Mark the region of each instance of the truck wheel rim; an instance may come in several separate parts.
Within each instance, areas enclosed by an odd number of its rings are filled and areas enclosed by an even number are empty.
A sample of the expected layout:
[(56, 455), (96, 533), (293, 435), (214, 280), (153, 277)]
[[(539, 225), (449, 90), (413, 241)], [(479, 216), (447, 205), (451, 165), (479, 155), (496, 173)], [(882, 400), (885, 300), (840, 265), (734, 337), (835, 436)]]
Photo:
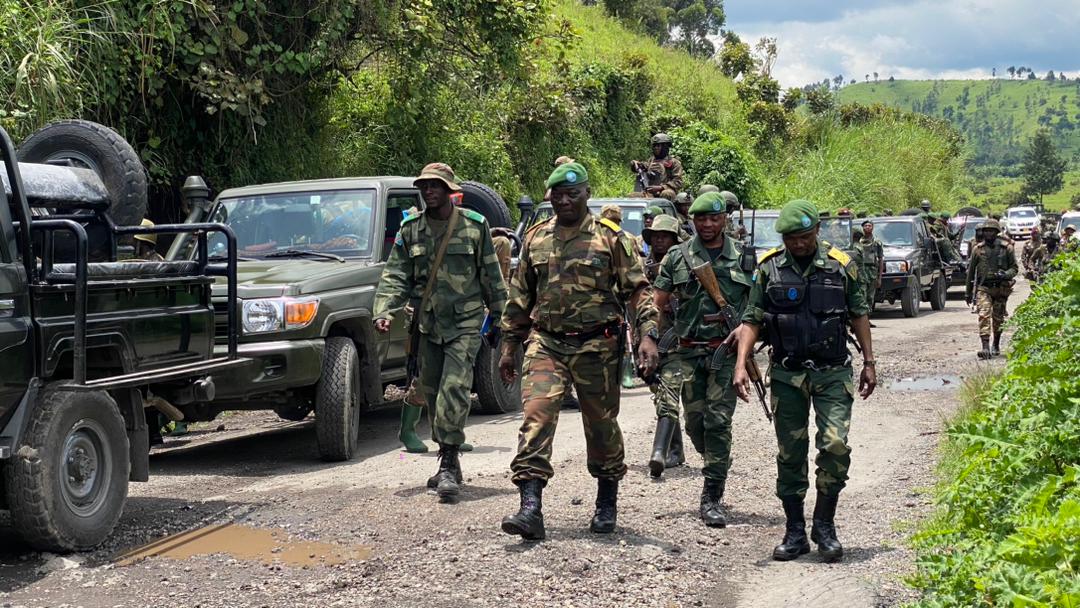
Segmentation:
[(69, 160), (79, 168), (90, 169), (100, 176), (102, 175), (101, 169), (98, 163), (82, 152), (71, 150), (65, 150), (52, 153), (44, 161)]
[(112, 469), (111, 457), (105, 446), (105, 432), (102, 426), (93, 420), (83, 419), (75, 423), (66, 436), (59, 466), (59, 474), (62, 498), (70, 510), (80, 517), (90, 517), (97, 513), (104, 502), (111, 479)]

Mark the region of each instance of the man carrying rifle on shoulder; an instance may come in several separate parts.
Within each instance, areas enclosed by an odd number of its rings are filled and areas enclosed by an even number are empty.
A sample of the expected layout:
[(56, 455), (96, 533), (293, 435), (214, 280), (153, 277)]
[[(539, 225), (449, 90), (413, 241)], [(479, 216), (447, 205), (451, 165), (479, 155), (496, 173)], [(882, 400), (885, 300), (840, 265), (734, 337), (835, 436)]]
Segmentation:
[[(736, 396), (732, 381), (736, 361), (729, 338), (739, 325), (752, 283), (750, 274), (740, 266), (741, 246), (734, 239), (724, 236), (727, 222), (727, 202), (719, 193), (711, 192), (698, 197), (688, 209), (697, 233), (692, 239), (671, 248), (661, 264), (659, 274), (654, 284), (654, 299), (658, 310), (673, 310), (677, 348), (665, 356), (665, 367), (678, 364), (682, 378), (682, 397), (686, 420), (686, 433), (703, 459), (704, 482), (699, 511), (703, 522), (710, 527), (726, 527), (726, 517), (722, 502), (730, 460), (732, 425)], [(659, 418), (656, 445), (665, 447), (673, 434), (672, 418)], [(663, 461), (652, 462), (664, 453), (655, 449), (649, 469), (663, 468)]]
[(405, 404), (401, 422), (405, 430), (407, 413), (413, 428), (425, 405), (431, 407), (433, 437), (439, 445), (439, 469), (428, 485), (436, 488), (441, 501), (450, 502), (459, 494), (462, 475), (458, 454), (464, 439), (464, 427), (469, 413), (474, 361), (479, 349), (486, 306), (495, 318), (501, 316), (506, 300), (507, 292), (486, 219), (473, 211), (454, 207), (450, 196), (460, 190), (453, 170), (444, 163), (433, 163), (426, 166), (414, 183), (426, 204), (423, 212), (409, 217), (402, 224), (381, 277), (374, 304), (374, 325), (379, 332), (388, 333), (394, 314), (408, 302), (414, 311), (410, 329), (409, 354), (419, 371), (419, 378), (411, 377), (418, 385), (419, 404)]
[(749, 399), (751, 379), (742, 364), (751, 360), (753, 348), (763, 327), (771, 350), (771, 400), (775, 415), (775, 430), (779, 444), (777, 490), (787, 519), (784, 540), (773, 551), (773, 559), (786, 562), (811, 551), (805, 530), (804, 499), (808, 487), (807, 462), (810, 409), (813, 405), (817, 427), (816, 487), (817, 493), (811, 537), (826, 562), (839, 561), (844, 553), (833, 524), (838, 497), (848, 478), (851, 451), (848, 440), (854, 394), (851, 359), (847, 346), (848, 327), (853, 330), (864, 358), (857, 388), (864, 400), (875, 390), (876, 380), (867, 304), (855, 263), (845, 253), (824, 243), (819, 237), (820, 218), (815, 204), (799, 199), (785, 204), (774, 227), (782, 235), (783, 245), (762, 254), (739, 333), (735, 385), (741, 399)]

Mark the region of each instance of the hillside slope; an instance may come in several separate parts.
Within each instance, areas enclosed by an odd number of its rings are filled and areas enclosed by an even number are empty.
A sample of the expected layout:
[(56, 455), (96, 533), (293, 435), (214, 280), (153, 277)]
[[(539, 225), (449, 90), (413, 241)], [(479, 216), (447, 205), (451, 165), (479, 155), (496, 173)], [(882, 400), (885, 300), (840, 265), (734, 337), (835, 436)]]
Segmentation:
[(990, 80), (953, 80), (872, 82), (849, 85), (839, 91), (838, 100), (843, 103), (856, 102), (864, 104), (878, 103), (947, 119), (964, 134), (971, 148), (971, 159), (978, 165), (1014, 165), (1018, 163), (1029, 140), (1038, 128), (1048, 128), (1063, 154), (1075, 162), (1080, 161), (1080, 83), (1076, 79), (1055, 81), (994, 79)]

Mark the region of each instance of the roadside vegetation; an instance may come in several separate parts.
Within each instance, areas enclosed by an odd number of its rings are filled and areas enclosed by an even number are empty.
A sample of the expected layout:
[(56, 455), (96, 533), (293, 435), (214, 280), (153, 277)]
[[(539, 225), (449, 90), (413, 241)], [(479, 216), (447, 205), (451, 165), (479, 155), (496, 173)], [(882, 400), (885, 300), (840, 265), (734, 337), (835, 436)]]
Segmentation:
[(964, 392), (965, 406), (949, 426), (940, 469), (942, 481), (935, 491), (939, 511), (915, 537), (919, 566), (911, 582), (925, 594), (918, 606), (933, 607), (1009, 606), (1022, 607), (1080, 606), (1080, 364), (1076, 346), (1080, 341), (1080, 253), (1062, 259), (1060, 269), (1048, 275), (1009, 321), (1016, 329), (1005, 371), (994, 379), (981, 378)]

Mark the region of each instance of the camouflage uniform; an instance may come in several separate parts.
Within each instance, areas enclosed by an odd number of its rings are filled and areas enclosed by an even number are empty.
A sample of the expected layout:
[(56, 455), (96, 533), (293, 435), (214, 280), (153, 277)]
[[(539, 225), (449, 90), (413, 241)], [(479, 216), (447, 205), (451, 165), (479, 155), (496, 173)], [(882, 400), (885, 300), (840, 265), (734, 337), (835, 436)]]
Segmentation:
[[(848, 478), (851, 450), (848, 439), (854, 392), (850, 357), (828, 361), (818, 361), (811, 367), (799, 362), (781, 362), (774, 347), (772, 357), (770, 394), (779, 449), (777, 459), (778, 474), (776, 491), (779, 498), (804, 497), (809, 486), (807, 456), (809, 440), (808, 425), (811, 403), (815, 411), (817, 431), (816, 486), (820, 493), (836, 496), (844, 487)], [(858, 280), (858, 271), (848, 255), (819, 241), (816, 253), (806, 270), (801, 271), (795, 259), (781, 247), (768, 251), (762, 256), (743, 319), (745, 323), (761, 326), (767, 324), (767, 314), (772, 307), (767, 298), (771, 285), (781, 283), (781, 273), (793, 271), (809, 282), (819, 273), (834, 275), (842, 282), (846, 317), (850, 319), (868, 314), (868, 307)], [(833, 346), (846, 352), (846, 346), (834, 342), (846, 339), (838, 334), (846, 331), (846, 323), (833, 338)], [(775, 336), (772, 340), (784, 340), (790, 336)], [(805, 331), (804, 327), (793, 331)]]
[[(419, 383), (426, 404), (434, 404), (432, 425), (433, 437), (440, 445), (459, 446), (464, 440), (464, 427), (470, 407), (470, 393), (473, 382), (473, 364), (480, 345), (480, 331), (487, 307), (493, 315), (501, 315), (505, 305), (506, 289), (486, 219), (471, 210), (454, 209), (460, 216), (448, 246), (425, 310), (419, 311), (420, 348), (418, 354), (420, 373)], [(388, 319), (407, 302), (418, 308), (433, 263), (449, 221), (435, 221), (425, 213), (410, 216), (403, 222), (383, 271), (374, 302), (374, 317)]]
[(880, 275), (880, 262), (884, 257), (882, 241), (874, 238), (867, 239), (864, 235), (852, 241), (855, 251), (855, 258), (859, 275), (859, 282), (862, 287), (867, 305), (872, 308), (876, 297), (876, 285)]
[[(660, 362), (658, 370), (659, 383), (650, 385), (657, 417), (669, 417), (678, 424), (680, 420), (679, 399), (682, 381), (681, 371), (678, 365), (667, 365), (668, 357), (666, 353), (660, 353)], [(677, 221), (668, 216), (654, 220), (653, 228), (648, 230), (670, 232), (675, 238), (675, 243), (669, 252), (677, 248), (682, 239), (678, 232)], [(646, 278), (655, 287), (664, 259), (657, 259), (654, 251), (644, 260), (644, 270)], [(658, 314), (659, 333), (663, 335), (674, 326), (674, 319), (670, 310), (660, 310)]]
[(652, 157), (647, 163), (647, 169), (650, 176), (656, 175), (655, 179), (650, 179), (650, 186), (661, 186), (664, 188), (659, 197), (671, 200), (684, 188), (684, 171), (681, 161), (676, 157), (669, 155), (663, 159)]
[[(982, 339), (1001, 333), (1006, 314), (1007, 299), (1011, 293), (1013, 280), (1019, 271), (1013, 250), (999, 237), (990, 247), (983, 240), (975, 245), (970, 256), (966, 280), (966, 292), (969, 299), (974, 292), (979, 318), (979, 334)], [(1004, 273), (1000, 279), (998, 272)]]
[(721, 370), (711, 370), (712, 355), (727, 334), (722, 325), (705, 321), (702, 315), (716, 315), (720, 309), (697, 280), (691, 268), (710, 261), (724, 297), (740, 317), (751, 287), (751, 275), (740, 269), (739, 261), (741, 250), (734, 239), (725, 237), (722, 249), (713, 252), (707, 249), (696, 235), (687, 247), (692, 259), (686, 259), (681, 248), (673, 247), (662, 262), (659, 275), (654, 284), (656, 289), (671, 293), (679, 303), (674, 327), (680, 339), (678, 349), (665, 357), (664, 370), (681, 380), (681, 390), (686, 419), (686, 431), (698, 452), (702, 454), (704, 463), (702, 471), (705, 478), (724, 483), (730, 466), (731, 426), (737, 398), (732, 382), (735, 362), (735, 356), (727, 357)]
[(507, 236), (497, 235), (492, 237), (493, 248), (498, 261), (504, 282), (509, 280), (509, 276), (511, 265), (512, 242)]
[[(511, 280), (510, 296), (503, 318), (504, 348), (512, 348), (527, 340), (522, 373), (523, 422), (520, 429), (518, 452), (512, 462), (513, 479), (517, 484), (534, 479), (547, 480), (555, 474), (550, 461), (554, 436), (563, 395), (571, 383), (576, 387), (585, 428), (588, 469), (593, 477), (620, 480), (625, 473), (623, 438), (617, 421), (619, 402), (620, 323), (624, 309), (635, 292), (649, 289), (631, 237), (612, 222), (587, 214), (578, 227), (567, 229), (557, 226), (556, 217), (537, 225), (526, 234), (518, 268)], [(656, 332), (656, 310), (647, 291), (641, 307), (634, 312), (639, 335)]]

